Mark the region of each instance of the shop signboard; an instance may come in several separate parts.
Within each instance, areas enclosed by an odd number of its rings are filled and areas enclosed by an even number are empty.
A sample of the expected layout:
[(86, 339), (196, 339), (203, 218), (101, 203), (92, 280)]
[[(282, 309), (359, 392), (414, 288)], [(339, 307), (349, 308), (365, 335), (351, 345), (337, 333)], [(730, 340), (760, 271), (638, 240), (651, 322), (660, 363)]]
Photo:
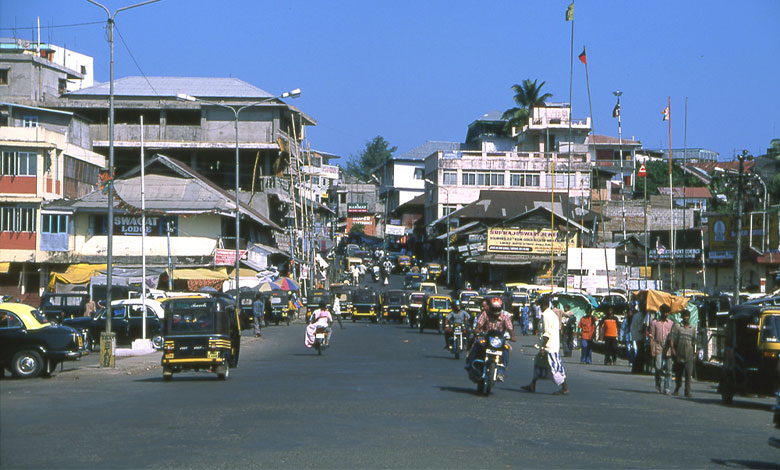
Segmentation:
[[(762, 213), (756, 213), (743, 216), (742, 223), (742, 246), (746, 248), (751, 246), (759, 248), (763, 246), (763, 238), (766, 237), (766, 247), (778, 246), (778, 212), (766, 213), (765, 221)], [(708, 219), (709, 227), (709, 247), (716, 252), (721, 251), (733, 250), (736, 245), (737, 235), (737, 219), (732, 215), (710, 215)], [(766, 234), (764, 237), (764, 226), (766, 226)]]
[(691, 260), (694, 259), (699, 259), (702, 251), (698, 248), (690, 249), (677, 249), (673, 250), (660, 248), (657, 250), (648, 250), (649, 259), (654, 260), (662, 259), (660, 260), (683, 259)]
[[(495, 228), (490, 228), (487, 234), (487, 253), (530, 254), (550, 254), (551, 250), (557, 254), (565, 253), (567, 248), (565, 232), (546, 229), (537, 230), (533, 229)], [(576, 234), (569, 239), (569, 247), (576, 247)]]
[(398, 225), (387, 225), (386, 228), (386, 235), (403, 236), (405, 233), (405, 227)]
[(368, 211), (368, 203), (348, 203), (347, 206), (347, 210), (348, 214), (357, 213), (367, 213)]
[[(117, 235), (142, 235), (142, 215), (120, 215), (114, 217), (114, 233)], [(155, 235), (153, 236), (167, 235), (167, 231), (168, 223), (171, 222), (171, 234), (175, 235), (177, 232), (176, 218), (171, 217), (153, 216), (146, 216), (146, 235)]]

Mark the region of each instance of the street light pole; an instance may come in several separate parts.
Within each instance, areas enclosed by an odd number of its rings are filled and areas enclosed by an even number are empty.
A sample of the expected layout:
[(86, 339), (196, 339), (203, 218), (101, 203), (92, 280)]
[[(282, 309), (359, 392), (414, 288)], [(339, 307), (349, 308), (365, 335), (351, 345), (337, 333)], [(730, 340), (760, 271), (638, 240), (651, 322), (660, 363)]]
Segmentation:
[(743, 152), (737, 156), (739, 162), (738, 171), (737, 196), (737, 212), (736, 247), (734, 271), (734, 280), (733, 305), (739, 304), (739, 296), (741, 285), (741, 270), (742, 228), (742, 179), (744, 167), (744, 161), (749, 158), (747, 150), (743, 150)]
[(291, 91), (282, 93), (281, 95), (269, 97), (258, 101), (237, 107), (201, 99), (185, 94), (178, 94), (177, 99), (184, 101), (188, 101), (199, 102), (231, 110), (234, 114), (235, 144), (235, 307), (237, 311), (241, 310), (239, 281), (240, 279), (240, 247), (239, 243), (240, 227), (240, 212), (239, 179), (240, 170), (239, 163), (239, 134), (238, 125), (240, 112), (248, 108), (259, 105), (272, 100), (282, 98), (295, 98), (299, 97), (301, 93), (301, 89), (295, 89)]
[[(446, 199), (446, 205), (445, 209), (446, 213), (446, 232), (447, 242), (446, 246), (447, 254), (446, 258), (447, 266), (447, 284), (449, 287), (451, 280), (450, 251), (450, 221), (449, 214), (450, 216), (449, 197), (449, 192), (448, 188), (443, 187), (429, 179), (424, 179), (424, 181), (433, 185), (440, 189), (442, 189), (445, 191)], [(437, 205), (438, 203), (438, 193), (437, 195)]]
[(103, 9), (107, 15), (107, 21), (109, 32), (108, 36), (110, 45), (110, 70), (109, 93), (109, 152), (108, 177), (107, 230), (107, 247), (106, 296), (106, 322), (105, 341), (101, 341), (101, 367), (113, 367), (114, 361), (113, 341), (111, 340), (112, 314), (111, 306), (112, 300), (111, 290), (112, 286), (113, 256), (113, 216), (114, 188), (113, 184), (114, 172), (114, 44), (113, 35), (116, 16), (119, 12), (159, 1), (160, 0), (149, 0), (136, 4), (120, 8), (111, 13), (108, 8), (94, 0), (86, 0)]
[[(627, 248), (625, 197), (625, 183), (623, 169), (624, 161), (623, 157), (622, 140), (622, 127), (620, 103), (620, 96), (624, 93), (618, 90), (613, 92), (613, 95), (617, 97), (617, 112), (619, 135), (619, 147), (620, 169), (620, 175), (621, 183), (620, 187), (621, 193), (622, 230), (623, 238), (624, 264), (624, 269), (629, 269), (628, 265)], [(628, 292), (628, 286), (630, 273), (626, 272), (626, 289)]]

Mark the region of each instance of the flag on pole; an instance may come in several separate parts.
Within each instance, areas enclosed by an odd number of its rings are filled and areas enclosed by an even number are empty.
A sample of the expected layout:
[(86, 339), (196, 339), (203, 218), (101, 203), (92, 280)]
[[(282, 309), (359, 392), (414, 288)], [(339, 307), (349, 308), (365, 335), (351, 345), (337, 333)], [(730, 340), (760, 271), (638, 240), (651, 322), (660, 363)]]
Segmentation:
[(668, 106), (664, 108), (663, 113), (663, 121), (667, 121), (669, 120), (669, 116), (670, 110), (669, 106)]
[(567, 8), (565, 16), (566, 21), (573, 21), (574, 9), (574, 2), (572, 1), (570, 5)]
[(582, 52), (578, 57), (580, 61), (584, 64), (587, 64), (586, 54), (585, 47), (583, 47), (583, 51)]
[(613, 118), (621, 116), (620, 115), (620, 105), (618, 104), (617, 103), (613, 109), (612, 114), (612, 116)]

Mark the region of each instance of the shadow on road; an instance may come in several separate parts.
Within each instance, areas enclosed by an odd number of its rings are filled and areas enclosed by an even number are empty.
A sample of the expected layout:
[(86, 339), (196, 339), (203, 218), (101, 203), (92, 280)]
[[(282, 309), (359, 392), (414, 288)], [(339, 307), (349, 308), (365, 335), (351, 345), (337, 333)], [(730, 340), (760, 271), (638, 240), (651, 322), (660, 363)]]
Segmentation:
[(439, 359), (444, 359), (448, 360), (452, 362), (457, 362), (458, 360), (453, 359), (453, 356), (433, 355), (425, 355), (422, 357), (426, 358)]
[(476, 392), (476, 388), (451, 387), (451, 386), (437, 386), (441, 391), (457, 393), (472, 395), (481, 395)]
[(653, 390), (646, 390), (626, 389), (612, 388), (609, 390), (615, 391), (644, 394), (659, 395), (661, 395), (659, 393)]
[(733, 460), (715, 459), (711, 459), (711, 463), (712, 462), (718, 465), (730, 467), (741, 467), (751, 469), (776, 469), (780, 468), (780, 464), (776, 462), (768, 462), (748, 460)]
[[(690, 401), (699, 404), (724, 406), (730, 408), (764, 411), (772, 411), (772, 404), (766, 403), (760, 403), (745, 401), (735, 400), (730, 404), (724, 404), (721, 399), (709, 398), (695, 398), (690, 399)], [(780, 468), (779, 464), (778, 466), (773, 468)]]
[(606, 374), (625, 375), (635, 375), (639, 376), (643, 374), (632, 374), (630, 370), (612, 370), (594, 369), (590, 369), (592, 373), (593, 372)]

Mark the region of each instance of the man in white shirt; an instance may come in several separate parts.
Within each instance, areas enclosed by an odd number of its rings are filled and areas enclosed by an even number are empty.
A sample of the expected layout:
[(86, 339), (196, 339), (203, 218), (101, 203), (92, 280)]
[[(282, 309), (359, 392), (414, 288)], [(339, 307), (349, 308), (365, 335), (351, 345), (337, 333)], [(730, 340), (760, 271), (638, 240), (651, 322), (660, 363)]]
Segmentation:
[(569, 391), (566, 381), (566, 374), (559, 354), (560, 344), (560, 323), (559, 316), (549, 306), (549, 297), (542, 297), (538, 303), (543, 312), (541, 317), (543, 328), (540, 349), (534, 364), (534, 373), (532, 383), (521, 388), (534, 394), (536, 387), (537, 379), (550, 377), (560, 389), (553, 393), (556, 395), (567, 395)]

